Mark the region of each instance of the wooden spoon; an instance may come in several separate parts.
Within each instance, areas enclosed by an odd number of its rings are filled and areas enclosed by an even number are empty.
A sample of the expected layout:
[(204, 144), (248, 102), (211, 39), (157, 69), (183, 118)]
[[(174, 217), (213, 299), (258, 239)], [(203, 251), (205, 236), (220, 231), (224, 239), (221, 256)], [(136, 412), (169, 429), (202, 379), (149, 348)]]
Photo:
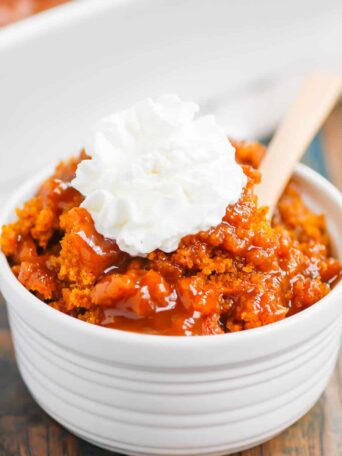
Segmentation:
[(268, 217), (272, 216), (276, 205), (291, 175), (296, 162), (300, 159), (340, 96), (342, 88), (342, 78), (338, 75), (326, 73), (312, 73), (305, 81), (295, 102), (276, 132), (268, 148), (268, 151), (259, 168), (262, 174), (262, 182), (256, 188), (256, 192), (260, 206), (269, 206)]

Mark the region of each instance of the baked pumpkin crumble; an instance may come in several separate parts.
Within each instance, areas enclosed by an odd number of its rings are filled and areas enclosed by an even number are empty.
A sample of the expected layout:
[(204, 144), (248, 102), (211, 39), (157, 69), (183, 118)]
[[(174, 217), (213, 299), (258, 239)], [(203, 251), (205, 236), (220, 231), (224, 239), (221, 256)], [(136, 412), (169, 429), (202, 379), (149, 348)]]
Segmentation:
[(162, 335), (203, 335), (239, 331), (269, 324), (294, 314), (314, 304), (328, 293), (341, 274), (341, 265), (331, 254), (329, 237), (323, 215), (316, 215), (306, 207), (294, 182), (290, 182), (281, 198), (271, 224), (266, 218), (266, 209), (258, 207), (253, 188), (261, 179), (257, 168), (265, 151), (263, 145), (235, 141), (237, 161), (242, 164), (248, 181), (242, 196), (236, 204), (228, 206), (222, 223), (212, 229), (184, 237), (175, 252), (154, 251), (145, 258), (132, 257), (119, 249), (115, 241), (105, 238), (96, 231), (90, 214), (81, 206), (83, 196), (70, 185), (79, 162), (88, 158), (84, 152), (78, 157), (59, 164), (53, 175), (42, 184), (36, 195), (17, 211), (17, 221), (2, 228), (1, 247), (19, 281), (40, 299), (56, 309), (86, 322), (123, 330)]

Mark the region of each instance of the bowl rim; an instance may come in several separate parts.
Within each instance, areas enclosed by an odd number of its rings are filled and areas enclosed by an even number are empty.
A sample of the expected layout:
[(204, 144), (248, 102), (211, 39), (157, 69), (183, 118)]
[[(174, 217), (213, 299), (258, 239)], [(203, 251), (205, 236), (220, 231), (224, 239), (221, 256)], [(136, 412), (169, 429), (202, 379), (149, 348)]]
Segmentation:
[[(4, 283), (16, 294), (18, 298), (32, 306), (37, 306), (37, 310), (50, 320), (54, 320), (69, 329), (108, 340), (151, 345), (160, 344), (164, 345), (189, 346), (205, 344), (216, 345), (225, 342), (242, 340), (246, 341), (272, 334), (288, 328), (316, 316), (326, 308), (334, 299), (338, 292), (342, 292), (342, 280), (324, 297), (313, 305), (296, 314), (282, 320), (264, 326), (237, 332), (221, 334), (186, 337), (187, 336), (172, 336), (138, 333), (104, 327), (79, 320), (53, 308), (35, 296), (22, 285), (12, 273), (5, 255), (0, 250), (0, 287)], [(3, 224), (8, 223), (14, 211), (32, 191), (52, 172), (54, 166), (50, 166), (24, 182), (15, 192), (5, 204), (0, 216), (0, 229)], [(342, 210), (342, 194), (332, 183), (304, 164), (296, 164), (294, 176), (312, 183), (323, 193), (327, 194), (330, 199)]]

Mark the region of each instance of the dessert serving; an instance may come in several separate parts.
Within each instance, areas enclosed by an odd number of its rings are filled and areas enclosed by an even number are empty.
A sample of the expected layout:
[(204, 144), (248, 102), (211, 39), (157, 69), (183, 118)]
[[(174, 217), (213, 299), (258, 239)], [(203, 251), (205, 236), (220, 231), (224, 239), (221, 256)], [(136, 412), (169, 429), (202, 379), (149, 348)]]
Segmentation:
[(324, 216), (315, 214), (304, 204), (297, 182), (290, 182), (280, 200), (271, 223), (267, 218), (267, 208), (259, 207), (253, 190), (262, 177), (257, 169), (265, 152), (263, 145), (243, 142), (230, 142), (212, 116), (196, 117), (197, 106), (170, 95), (139, 103), (132, 108), (99, 121), (95, 126), (89, 142), (78, 157), (61, 162), (50, 177), (43, 182), (35, 195), (17, 210), (17, 220), (2, 227), (1, 246), (15, 275), (24, 286), (48, 305), (75, 318), (101, 326), (142, 333), (185, 336), (219, 334), (255, 328), (281, 320), (309, 307), (328, 294), (341, 275), (341, 265), (333, 256)]

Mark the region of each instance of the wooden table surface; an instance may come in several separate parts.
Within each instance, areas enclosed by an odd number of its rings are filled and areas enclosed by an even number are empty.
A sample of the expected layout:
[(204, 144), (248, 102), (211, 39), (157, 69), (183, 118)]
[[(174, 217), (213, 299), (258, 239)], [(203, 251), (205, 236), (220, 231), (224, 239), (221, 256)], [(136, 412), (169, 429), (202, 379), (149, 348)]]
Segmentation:
[[(7, 319), (5, 307), (3, 300), (0, 295), (0, 456), (108, 456), (114, 454), (90, 445), (73, 436), (45, 414), (33, 400), (21, 379), (16, 366)], [(256, 448), (239, 453), (236, 456), (342, 456), (342, 352), (331, 380), (326, 390), (318, 402), (309, 413), (276, 438)], [(342, 189), (342, 105), (333, 114), (325, 126), (321, 138), (326, 153), (325, 162), (322, 169), (321, 157), (317, 157), (315, 149), (306, 160), (315, 167), (321, 167), (321, 171), (328, 173), (330, 178)]]

